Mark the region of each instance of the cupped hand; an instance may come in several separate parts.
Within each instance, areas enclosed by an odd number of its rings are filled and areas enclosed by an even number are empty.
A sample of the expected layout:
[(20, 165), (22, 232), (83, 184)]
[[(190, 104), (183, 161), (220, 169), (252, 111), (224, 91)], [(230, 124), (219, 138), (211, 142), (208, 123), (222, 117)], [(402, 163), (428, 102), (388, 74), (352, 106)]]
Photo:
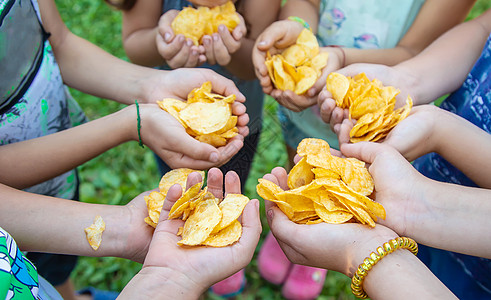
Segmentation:
[(240, 22), (231, 33), (225, 25), (222, 24), (218, 26), (218, 32), (208, 35), (203, 36), (202, 41), (204, 51), (204, 55), (206, 58), (206, 62), (211, 65), (217, 64), (223, 66), (228, 65), (232, 58), (232, 54), (236, 52), (240, 49), (242, 42), (242, 38), (246, 36), (247, 31), (243, 17), (237, 13), (240, 19)]
[(263, 89), (264, 93), (271, 94), (274, 89), (265, 64), (267, 51), (272, 55), (276, 54), (295, 43), (298, 36), (304, 28), (300, 23), (287, 20), (282, 20), (274, 23), (264, 30), (256, 40), (256, 42), (253, 48), (252, 58), (256, 75)]
[[(259, 217), (259, 202), (255, 199), (251, 200), (244, 209), (241, 220), (243, 231), (240, 240), (233, 245), (221, 248), (207, 247), (188, 247), (178, 246), (177, 242), (182, 238), (176, 235), (179, 227), (183, 226), (184, 222), (176, 219), (171, 220), (167, 219), (170, 210), (175, 201), (180, 197), (182, 189), (176, 185), (170, 188), (163, 206), (158, 224), (149, 248), (142, 270), (148, 269), (158, 273), (160, 269), (171, 270), (178, 276), (185, 276), (191, 284), (197, 285), (203, 291), (213, 284), (235, 273), (246, 266), (251, 260), (258, 242), (261, 230), (261, 225)], [(222, 184), (223, 175), (219, 169), (214, 168), (208, 172), (208, 189), (218, 197), (221, 198), (223, 183)], [(228, 172), (225, 177), (225, 193), (235, 193), (240, 192), (240, 180), (235, 172)], [(188, 178), (188, 187), (197, 182), (200, 175), (193, 172)]]
[(175, 69), (186, 67), (190, 68), (201, 65), (206, 59), (202, 49), (198, 46), (194, 45), (193, 41), (181, 34), (175, 35), (172, 29), (171, 24), (172, 22), (179, 12), (178, 10), (169, 10), (160, 17), (158, 25), (158, 33), (156, 36), (156, 40), (157, 50), (164, 59), (170, 68)]
[[(265, 201), (268, 221), (271, 230), (287, 257), (294, 263), (334, 270), (351, 277), (365, 257), (383, 243), (397, 236), (393, 231), (386, 227), (378, 224), (373, 229), (364, 225), (352, 223), (336, 224), (321, 223), (312, 225), (297, 224), (291, 221), (287, 217), (273, 202)], [(263, 178), (277, 184), (287, 191), (287, 172), (279, 167), (272, 170), (271, 174), (266, 174)]]

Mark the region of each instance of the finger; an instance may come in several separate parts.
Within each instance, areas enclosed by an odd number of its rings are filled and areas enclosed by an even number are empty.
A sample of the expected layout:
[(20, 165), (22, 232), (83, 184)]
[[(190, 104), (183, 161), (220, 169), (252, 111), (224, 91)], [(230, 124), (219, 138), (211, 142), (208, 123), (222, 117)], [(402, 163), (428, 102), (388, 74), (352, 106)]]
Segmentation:
[(350, 132), (353, 127), (353, 123), (349, 119), (345, 119), (339, 126), (339, 130), (336, 132), (338, 136), (339, 145), (345, 144), (349, 143), (350, 139)]
[(271, 174), (275, 176), (277, 178), (278, 184), (283, 190), (289, 190), (287, 183), (288, 176), (287, 172), (284, 168), (280, 167), (275, 167), (271, 172)]
[(234, 155), (238, 153), (238, 152), (243, 146), (243, 139), (238, 138), (238, 136), (236, 136), (230, 140), (229, 141), (227, 145), (218, 149), (220, 153), (220, 165), (222, 165), (229, 161)]
[[(218, 161), (219, 154), (215, 147), (205, 143), (200, 142), (193, 138), (183, 131), (179, 130), (180, 131), (175, 131), (169, 134), (166, 143), (167, 146), (165, 150), (170, 150), (174, 152), (181, 153), (184, 155), (196, 160), (207, 160), (213, 163)], [(157, 155), (161, 149), (157, 149)]]
[(157, 37), (157, 48), (160, 55), (167, 61), (171, 60), (173, 57), (177, 55), (182, 48), (185, 42), (185, 38), (182, 34), (177, 36), (169, 42), (165, 42), (163, 37), (159, 34)]
[(183, 67), (186, 63), (187, 62), (190, 55), (191, 48), (193, 45), (192, 40), (188, 39), (184, 42), (183, 42), (181, 47), (178, 53), (170, 59), (167, 62), (170, 67), (174, 69)]
[(241, 182), (239, 177), (237, 173), (233, 171), (229, 171), (225, 176), (225, 190), (226, 194), (241, 194)]
[(282, 242), (294, 233), (297, 229), (297, 225), (293, 222), (289, 220), (287, 216), (276, 206), (273, 206), (266, 211), (267, 218), (270, 229), (273, 234), (278, 241), (278, 242)]
[(248, 249), (247, 254), (247, 261), (251, 261), (253, 255), (260, 237), (260, 234), (262, 230), (259, 211), (259, 201), (256, 199), (251, 199), (247, 204), (244, 209), (241, 220), (243, 232), (239, 241), (239, 244), (246, 247)]
[(302, 157), (300, 155), (296, 154), (294, 158), (294, 163), (296, 164), (300, 161)]
[(203, 178), (202, 178), (200, 173), (196, 172), (193, 172), (189, 174), (186, 181), (186, 190), (187, 190), (196, 184), (197, 184), (203, 181)]
[(248, 136), (250, 131), (249, 132), (249, 127), (247, 126), (241, 126), (239, 127), (238, 125), (237, 129), (238, 127), (238, 134), (244, 137), (247, 137)]
[(196, 67), (198, 64), (199, 56), (198, 47), (197, 47), (193, 45), (190, 50), (190, 54), (187, 61), (184, 66), (184, 67), (189, 68)]
[(212, 168), (208, 171), (207, 182), (207, 187), (209, 192), (213, 194), (216, 198), (221, 199), (223, 199), (223, 174), (221, 170), (217, 168)]
[(173, 184), (169, 189), (167, 193), (162, 207), (160, 216), (159, 221), (159, 223), (164, 220), (167, 220), (169, 212), (176, 201), (181, 197), (182, 191), (182, 187), (178, 184)]
[(226, 49), (227, 49), (227, 53), (230, 54), (235, 53), (240, 47), (241, 43), (240, 39), (235, 39), (231, 32), (229, 32), (229, 31), (225, 25), (220, 25), (218, 29), (218, 32), (221, 40)]
[(173, 9), (168, 11), (160, 17), (158, 24), (158, 29), (159, 33), (164, 39), (166, 43), (167, 43), (171, 42), (174, 36), (174, 33), (172, 29), (171, 24), (174, 19), (178, 15), (179, 11)]
[(330, 122), (333, 110), (336, 108), (336, 104), (334, 100), (335, 99), (327, 98), (319, 104), (320, 110), (320, 114), (322, 119), (325, 123), (330, 124)]
[(216, 60), (214, 55), (213, 44), (213, 40), (211, 36), (207, 35), (204, 35), (202, 39), (205, 52), (206, 59), (208, 64), (212, 65), (216, 64)]
[(246, 113), (246, 107), (243, 103), (235, 101), (232, 104), (232, 114), (238, 116), (242, 115), (242, 114)]
[(238, 115), (237, 123), (237, 127), (242, 127), (246, 126), (249, 122), (250, 121), (249, 116), (247, 113), (243, 113), (245, 114)]
[(382, 144), (369, 142), (360, 142), (353, 144), (343, 144), (341, 148), (341, 152), (347, 157), (353, 157), (363, 161), (367, 163), (373, 163), (377, 155), (389, 150), (391, 148)]
[(230, 62), (231, 58), (229, 51), (225, 45), (221, 37), (218, 33), (214, 33), (212, 36), (213, 42), (213, 46), (214, 56), (217, 64), (224, 66), (228, 64)]
[(220, 153), (216, 162), (211, 162), (207, 160), (199, 160), (193, 159), (180, 153), (167, 150), (162, 150), (157, 153), (166, 163), (170, 167), (173, 169), (180, 168), (190, 168), (200, 170), (205, 170), (215, 166), (223, 164), (220, 160)]
[(335, 128), (333, 127), (337, 124), (339, 124), (343, 121), (344, 115), (344, 110), (341, 108), (336, 106), (333, 110), (331, 115), (330, 124), (331, 128)]

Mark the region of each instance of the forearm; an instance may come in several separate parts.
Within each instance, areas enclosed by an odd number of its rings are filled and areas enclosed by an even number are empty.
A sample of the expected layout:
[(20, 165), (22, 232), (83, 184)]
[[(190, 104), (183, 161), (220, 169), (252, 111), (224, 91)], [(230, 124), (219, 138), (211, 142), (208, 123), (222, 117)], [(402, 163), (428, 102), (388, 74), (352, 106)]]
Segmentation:
[(124, 48), (128, 57), (133, 63), (144, 66), (153, 67), (160, 66), (166, 63), (163, 58), (159, 53), (156, 44), (156, 36), (158, 33), (157, 27), (150, 29), (143, 29), (136, 32), (128, 36), (124, 40)]
[[(0, 226), (7, 230), (14, 238), (22, 251), (30, 251), (56, 253), (89, 256), (119, 256), (118, 253), (123, 253), (120, 240), (124, 240), (129, 228), (122, 228), (119, 224), (129, 224), (129, 214), (127, 209), (123, 206), (91, 204), (33, 194), (17, 190), (0, 184), (0, 201), (2, 209), (0, 211)], [(98, 250), (94, 251), (86, 240), (84, 229), (92, 224), (96, 215), (100, 215), (106, 224), (106, 229), (102, 236), (102, 242)]]
[[(236, 52), (232, 54), (232, 58), (230, 62), (226, 67), (226, 69), (239, 78), (245, 80), (251, 80), (256, 79), (254, 68), (252, 62), (252, 51), (254, 45), (254, 41), (248, 38), (244, 38), (241, 45), (240, 49)], [(245, 67), (244, 62), (251, 62), (251, 63), (246, 66)]]
[(154, 299), (158, 300), (162, 299), (177, 300), (181, 299), (185, 300), (192, 299), (199, 299), (202, 293), (204, 293), (208, 287), (201, 287), (194, 282), (191, 281), (185, 274), (179, 273), (168, 268), (158, 267), (144, 267), (138, 274), (134, 276), (130, 282), (126, 286), (118, 297), (119, 300), (128, 299)]
[(134, 139), (137, 129), (136, 112), (133, 106), (110, 115), (70, 129), (38, 138), (2, 146), (0, 148), (0, 182), (16, 188), (22, 189), (47, 180), (64, 173), (124, 142)]
[(282, 20), (286, 19), (290, 16), (296, 16), (301, 18), (307, 22), (310, 26), (313, 32), (316, 34), (319, 20), (318, 12), (319, 6), (319, 1), (313, 0), (288, 0), (283, 6), (280, 11), (279, 20)]
[(433, 135), (437, 140), (435, 144), (436, 149), (434, 150), (473, 181), (479, 186), (485, 188), (491, 188), (491, 152), (488, 150), (491, 149), (491, 135), (468, 121), (455, 114), (440, 109), (438, 110), (437, 121), (434, 130), (437, 131)]
[(371, 299), (394, 299), (395, 294), (397, 299), (457, 299), (428, 269), (417, 257), (407, 250), (396, 250), (396, 251), (383, 257), (368, 273), (363, 284), (364, 290)]
[(135, 99), (142, 99), (141, 83), (143, 78), (155, 70), (131, 64), (113, 56), (87, 41), (69, 33), (64, 41), (55, 47), (53, 49), (61, 70), (64, 82), (68, 85), (83, 92), (99, 97), (115, 100), (122, 103), (129, 104), (133, 103)]
[[(405, 73), (412, 74), (417, 80), (409, 89), (411, 94), (418, 104), (430, 103), (439, 97), (455, 90), (462, 84), (481, 52), (489, 33), (483, 25), (479, 22), (478, 18), (455, 27), (443, 35), (418, 55), (394, 67)], [(484, 14), (491, 13), (490, 11)]]
[(401, 46), (397, 46), (393, 48), (381, 49), (369, 49), (347, 48), (342, 48), (345, 53), (345, 66), (356, 63), (369, 63), (382, 64), (390, 66), (395, 65), (401, 62), (413, 57), (415, 53), (410, 49)]
[(491, 190), (467, 187), (428, 180), (428, 184), (421, 186), (419, 193), (420, 198), (417, 205), (411, 205), (405, 214), (406, 230), (399, 234), (410, 236), (422, 244), (441, 249), (487, 258), (491, 258), (491, 240), (483, 237), (483, 231), (491, 227), (491, 221), (489, 217), (491, 210)]

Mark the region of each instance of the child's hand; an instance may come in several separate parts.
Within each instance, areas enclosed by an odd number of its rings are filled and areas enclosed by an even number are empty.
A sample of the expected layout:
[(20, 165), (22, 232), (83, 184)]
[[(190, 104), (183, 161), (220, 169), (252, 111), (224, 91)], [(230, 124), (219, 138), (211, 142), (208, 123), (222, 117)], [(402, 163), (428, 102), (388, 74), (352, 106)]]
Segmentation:
[(284, 91), (275, 89), (271, 92), (271, 96), (281, 105), (293, 111), (297, 112), (301, 111), (318, 103), (318, 95), (326, 85), (326, 81), (328, 74), (337, 70), (341, 67), (342, 62), (342, 58), (339, 57), (341, 50), (330, 47), (324, 47), (319, 49), (320, 51), (329, 53), (327, 64), (322, 70), (321, 74), (313, 86), (303, 95), (296, 95), (293, 91), (289, 90)]
[[(408, 161), (412, 161), (430, 152), (434, 152), (437, 146), (439, 135), (434, 133), (440, 122), (438, 121), (439, 115), (448, 113), (432, 105), (422, 105), (413, 107), (409, 116), (394, 127), (382, 143), (391, 146), (401, 153)], [(339, 144), (349, 143), (349, 133), (356, 122), (345, 119), (339, 128), (338, 134)]]
[(259, 80), (265, 94), (271, 94), (275, 90), (273, 86), (265, 64), (266, 54), (269, 51), (271, 55), (276, 54), (295, 43), (298, 36), (304, 28), (300, 23), (294, 21), (282, 20), (274, 23), (264, 30), (264, 31), (256, 40), (253, 50), (252, 57), (256, 75)]
[[(268, 221), (271, 230), (287, 257), (294, 263), (323, 268), (340, 272), (351, 277), (358, 266), (369, 253), (385, 242), (397, 236), (393, 231), (386, 227), (378, 225), (373, 229), (363, 225), (351, 223), (341, 224), (331, 224), (323, 223), (312, 225), (300, 225), (290, 221), (287, 217), (273, 202), (265, 201)], [(288, 189), (287, 182), (287, 173), (283, 168), (279, 167), (272, 170), (271, 174), (264, 175), (264, 179), (274, 182), (284, 189)]]
[(191, 39), (187, 39), (182, 35), (180, 34), (176, 36), (171, 27), (172, 22), (179, 12), (178, 10), (170, 10), (161, 16), (158, 25), (158, 33), (156, 37), (156, 42), (157, 48), (160, 54), (165, 60), (168, 66), (173, 69), (185, 67), (195, 67), (201, 65), (206, 59), (203, 48), (194, 45)]
[(425, 202), (425, 193), (433, 188), (433, 183), (413, 168), (409, 162), (393, 148), (387, 145), (377, 143), (365, 142), (341, 145), (341, 153), (347, 157), (354, 157), (363, 161), (370, 165), (368, 169), (374, 180), (375, 188), (374, 199), (384, 206), (387, 216), (385, 221), (380, 219), (376, 222), (390, 228), (400, 235), (411, 235), (424, 219), (429, 217), (428, 211), (430, 208)]
[(238, 15), (241, 21), (234, 29), (231, 33), (226, 26), (222, 24), (218, 26), (218, 32), (211, 35), (212, 36), (207, 35), (203, 36), (202, 41), (204, 49), (204, 54), (206, 58), (206, 62), (211, 65), (217, 64), (223, 66), (228, 65), (232, 59), (231, 55), (241, 48), (241, 39), (247, 34), (247, 31), (243, 17), (239, 13)]
[[(259, 202), (253, 198), (246, 206), (242, 215), (243, 232), (239, 241), (231, 246), (221, 248), (205, 247), (181, 247), (176, 244), (182, 238), (176, 235), (179, 227), (183, 226), (184, 222), (178, 219), (168, 220), (168, 214), (172, 206), (181, 194), (181, 187), (174, 185), (169, 190), (160, 215), (160, 219), (154, 234), (142, 269), (132, 281), (141, 285), (129, 283), (123, 292), (125, 296), (141, 292), (144, 284), (149, 287), (148, 293), (162, 293), (162, 287), (167, 292), (170, 284), (174, 288), (170, 292), (180, 289), (189, 296), (194, 296), (206, 291), (211, 285), (235, 273), (246, 266), (250, 262), (258, 242), (261, 230), (261, 225), (259, 217)], [(220, 170), (213, 168), (208, 173), (208, 189), (217, 197), (222, 198), (223, 184), (223, 176)], [(225, 174), (225, 193), (240, 193), (240, 180), (234, 171)], [(201, 180), (199, 173), (192, 173), (188, 178), (187, 186), (188, 188)], [(146, 281), (139, 279), (140, 277), (150, 279)]]

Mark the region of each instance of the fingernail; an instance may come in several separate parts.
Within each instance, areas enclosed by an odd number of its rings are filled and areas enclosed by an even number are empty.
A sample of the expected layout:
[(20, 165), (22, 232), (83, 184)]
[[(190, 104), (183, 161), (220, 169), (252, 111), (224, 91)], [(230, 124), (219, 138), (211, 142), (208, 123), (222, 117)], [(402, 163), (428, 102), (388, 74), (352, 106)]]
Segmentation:
[(260, 46), (265, 46), (266, 45), (266, 41), (261, 41), (257, 44)]
[(171, 34), (167, 32), (167, 33), (164, 34), (164, 40), (167, 42), (169, 42), (171, 37)]
[(224, 25), (220, 25), (218, 29), (219, 29), (220, 32), (224, 32), (225, 30), (225, 26)]
[(218, 35), (217, 34), (213, 34), (213, 39), (214, 41), (218, 41)]
[(210, 44), (210, 40), (208, 39), (204, 39), (204, 43), (205, 45), (209, 45)]
[(312, 97), (316, 94), (316, 90), (313, 88), (311, 88), (308, 92), (309, 96)]
[(215, 152), (213, 152), (210, 156), (210, 161), (214, 163), (217, 162), (218, 162), (218, 158), (219, 158), (217, 153)]
[(193, 42), (191, 40), (187, 40), (187, 44), (189, 47), (193, 46)]
[(185, 38), (184, 36), (180, 35), (179, 38), (179, 42), (182, 42), (180, 43), (184, 42)]
[(192, 54), (194, 56), (198, 55), (198, 53), (195, 49), (194, 51), (193, 49)]
[(270, 219), (272, 219), (274, 214), (272, 209), (270, 209), (267, 211), (267, 215), (268, 219), (272, 220)]

